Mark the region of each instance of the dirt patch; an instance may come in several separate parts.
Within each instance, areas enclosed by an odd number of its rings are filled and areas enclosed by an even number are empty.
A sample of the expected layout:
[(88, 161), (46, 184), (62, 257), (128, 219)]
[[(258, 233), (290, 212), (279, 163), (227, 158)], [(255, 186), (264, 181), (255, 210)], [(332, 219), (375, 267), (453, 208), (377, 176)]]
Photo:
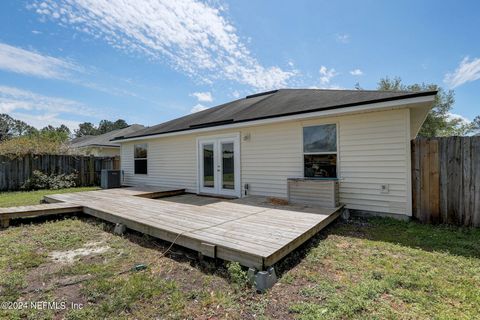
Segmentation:
[(49, 257), (54, 261), (60, 263), (67, 264), (72, 263), (78, 258), (88, 256), (101, 254), (107, 252), (111, 247), (103, 245), (103, 242), (88, 242), (84, 247), (77, 249), (73, 250), (59, 251), (54, 251), (49, 254)]

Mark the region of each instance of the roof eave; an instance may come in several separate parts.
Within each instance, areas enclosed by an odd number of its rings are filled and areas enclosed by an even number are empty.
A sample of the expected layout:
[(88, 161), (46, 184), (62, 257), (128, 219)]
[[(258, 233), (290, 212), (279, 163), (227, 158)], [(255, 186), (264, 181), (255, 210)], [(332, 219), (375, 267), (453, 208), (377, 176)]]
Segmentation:
[(76, 149), (85, 148), (99, 147), (106, 148), (118, 148), (121, 146), (119, 145), (111, 145), (93, 144), (89, 144), (91, 145), (77, 146), (70, 146), (73, 148), (78, 148)]

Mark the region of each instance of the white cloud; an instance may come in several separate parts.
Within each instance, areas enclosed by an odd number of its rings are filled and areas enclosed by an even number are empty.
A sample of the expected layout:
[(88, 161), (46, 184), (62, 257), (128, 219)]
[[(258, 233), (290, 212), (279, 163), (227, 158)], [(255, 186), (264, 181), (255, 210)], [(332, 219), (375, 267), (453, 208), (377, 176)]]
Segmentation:
[(51, 114), (34, 115), (30, 114), (22, 113), (12, 113), (11, 116), (16, 119), (21, 120), (39, 129), (40, 129), (46, 126), (51, 125), (55, 127), (59, 127), (63, 124), (67, 126), (72, 132), (76, 129), (78, 129), (78, 125), (82, 122), (62, 118), (60, 115), (55, 113)]
[(209, 108), (201, 104), (199, 104), (195, 105), (190, 111), (190, 115), (191, 114), (202, 111), (207, 109)]
[(448, 118), (452, 120), (455, 119), (460, 119), (463, 123), (467, 124), (471, 122), (472, 121), (468, 118), (464, 116), (459, 114), (451, 113), (449, 111), (448, 116)]
[(350, 42), (350, 35), (345, 33), (339, 34), (338, 32), (336, 35), (335, 33), (335, 37), (337, 41), (338, 42), (343, 43), (345, 44)]
[(0, 86), (0, 112), (11, 112), (20, 109), (32, 111), (32, 110), (41, 111), (45, 111), (61, 113), (69, 113), (77, 115), (91, 116), (95, 116), (98, 112), (76, 101), (61, 98), (44, 96), (33, 92), (12, 87), (4, 86)]
[(193, 96), (197, 98), (199, 102), (212, 102), (213, 100), (213, 98), (210, 92), (195, 92), (190, 95)]
[(231, 94), (233, 98), (234, 97), (236, 99), (238, 99), (240, 96), (240, 92), (238, 90), (234, 90)]
[(87, 117), (96, 119), (102, 115), (96, 110), (90, 108), (77, 101), (54, 97), (43, 96), (29, 91), (7, 86), (0, 86), (0, 113), (7, 113), (15, 117), (39, 128), (43, 127), (49, 124), (57, 126), (63, 122), (72, 129), (79, 121), (65, 120), (63, 117), (70, 115), (72, 117)]
[(102, 75), (97, 68), (86, 68), (67, 60), (45, 55), (15, 47), (0, 42), (0, 70), (8, 71), (48, 79), (57, 79), (62, 80), (91, 89), (115, 95), (130, 96), (138, 96), (127, 90), (121, 89), (114, 87), (101, 85), (86, 78), (85, 75), (92, 77), (93, 76), (97, 77)]
[(358, 69), (353, 69), (355, 70), (351, 70), (350, 73), (351, 75), (355, 76), (359, 76), (363, 75), (363, 74), (362, 70)]
[(70, 75), (72, 71), (81, 71), (80, 67), (73, 63), (68, 61), (53, 57), (44, 55), (8, 45), (4, 43), (0, 43), (0, 69), (12, 72), (24, 74), (44, 78), (65, 79)]
[(456, 70), (452, 73), (448, 73), (445, 75), (444, 82), (448, 84), (452, 89), (466, 83), (480, 79), (480, 58), (476, 58), (471, 60), (467, 55), (460, 63)]
[(320, 76), (321, 74), (320, 80), (320, 84), (323, 86), (328, 85), (333, 77), (337, 76), (339, 74), (334, 70), (336, 69), (329, 69), (326, 67), (322, 65), (319, 70)]
[(176, 69), (207, 83), (219, 79), (226, 79), (261, 89), (267, 89), (285, 86), (288, 80), (295, 75), (295, 71), (285, 71), (276, 66), (266, 67), (262, 65), (254, 58), (238, 35), (234, 26), (225, 16), (225, 9), (211, 2), (205, 3), (195, 0), (146, 0), (142, 1), (126, 0), (38, 0), (28, 7), (43, 17), (48, 17), (62, 25), (70, 25), (77, 30), (105, 40), (115, 48), (131, 53), (141, 53), (150, 58), (166, 61)]

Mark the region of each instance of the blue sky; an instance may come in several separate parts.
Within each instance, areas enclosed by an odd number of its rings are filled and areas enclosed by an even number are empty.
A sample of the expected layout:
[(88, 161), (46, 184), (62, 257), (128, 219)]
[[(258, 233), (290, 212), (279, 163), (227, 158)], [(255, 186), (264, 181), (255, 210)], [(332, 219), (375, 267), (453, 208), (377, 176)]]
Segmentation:
[(192, 0), (165, 1), (161, 0), (128, 1), (102, 0), (0, 1), (0, 111), (39, 127), (64, 123), (73, 129), (79, 122), (123, 118), (128, 122), (152, 125), (257, 92), (283, 87), (324, 88), (353, 88), (357, 82), (365, 89), (375, 89), (379, 78), (400, 76), (405, 83), (425, 82), (456, 90), (456, 103), (453, 112), (470, 120), (479, 114), (480, 78), (480, 1), (430, 1), (216, 1), (200, 2)]

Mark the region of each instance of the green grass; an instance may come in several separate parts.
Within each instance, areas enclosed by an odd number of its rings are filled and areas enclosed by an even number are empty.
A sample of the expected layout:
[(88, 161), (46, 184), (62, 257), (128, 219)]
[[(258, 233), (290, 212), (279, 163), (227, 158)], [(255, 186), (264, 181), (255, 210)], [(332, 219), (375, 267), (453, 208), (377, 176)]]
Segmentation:
[(302, 298), (290, 305), (289, 310), (299, 319), (341, 319), (345, 318), (362, 319), (366, 318), (377, 319), (391, 318), (414, 319), (472, 319), (480, 314), (480, 241), (480, 230), (429, 226), (386, 219), (370, 219), (367, 224), (361, 222), (338, 225), (325, 240), (320, 242), (310, 251), (300, 269), (294, 271), (295, 279), (305, 279), (307, 284), (297, 292)]
[(97, 187), (79, 187), (77, 188), (70, 188), (55, 190), (42, 190), (23, 192), (0, 192), (0, 207), (7, 207), (28, 205), (32, 205), (37, 204), (42, 200), (44, 195), (75, 192), (88, 191), (97, 190)]
[[(48, 311), (21, 310), (0, 311), (0, 318), (133, 319), (167, 318), (172, 319), (194, 318), (321, 319), (470, 319), (478, 317), (480, 311), (480, 230), (438, 226), (430, 226), (379, 218), (336, 223), (320, 233), (277, 265), (279, 283), (266, 293), (259, 295), (244, 286), (244, 270), (236, 264), (216, 265), (212, 263), (202, 263), (189, 257), (195, 255), (178, 247), (173, 248), (176, 257), (160, 257), (168, 244), (132, 232), (121, 238), (110, 233), (112, 226), (95, 219), (66, 218), (61, 220), (35, 223), (11, 227), (0, 231), (0, 290), (3, 301), (24, 300), (66, 301), (81, 303), (85, 306), (82, 310)], [(52, 262), (49, 254), (53, 251), (75, 250), (86, 247), (94, 241), (110, 248), (105, 252), (77, 258), (73, 263), (61, 265)], [(86, 276), (86, 281), (73, 286), (63, 287), (57, 284)], [(119, 273), (143, 262), (149, 267), (145, 271)], [(43, 285), (51, 286), (52, 291), (24, 292)]]

